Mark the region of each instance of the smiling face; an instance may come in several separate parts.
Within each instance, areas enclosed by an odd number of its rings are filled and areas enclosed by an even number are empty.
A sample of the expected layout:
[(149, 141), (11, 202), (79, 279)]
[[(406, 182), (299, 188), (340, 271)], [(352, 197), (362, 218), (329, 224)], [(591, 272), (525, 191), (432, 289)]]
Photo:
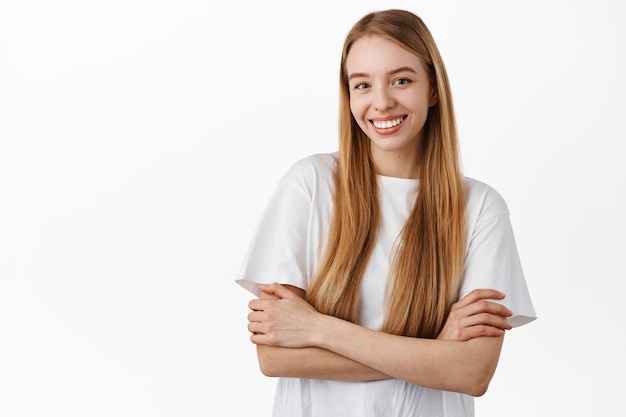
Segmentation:
[(418, 56), (395, 43), (379, 36), (366, 36), (355, 41), (346, 58), (345, 67), (348, 78), (351, 112), (359, 126), (371, 141), (371, 154), (378, 173), (382, 175), (406, 177), (414, 178), (417, 172), (418, 151), (429, 109), (437, 102), (437, 97), (424, 66)]

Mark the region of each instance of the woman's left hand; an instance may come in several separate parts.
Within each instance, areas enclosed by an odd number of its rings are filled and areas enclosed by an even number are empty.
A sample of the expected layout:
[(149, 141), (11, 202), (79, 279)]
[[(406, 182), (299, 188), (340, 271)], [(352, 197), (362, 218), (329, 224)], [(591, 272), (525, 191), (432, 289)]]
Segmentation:
[(436, 339), (445, 340), (466, 341), (474, 338), (488, 336), (499, 336), (503, 335), (505, 330), (512, 329), (508, 319), (513, 313), (503, 305), (491, 300), (501, 300), (506, 296), (502, 293), (492, 289), (475, 289), (460, 300), (452, 305), (444, 327)]
[(316, 320), (321, 315), (305, 300), (297, 294), (282, 285), (276, 283), (268, 285), (262, 285), (260, 288), (264, 296), (249, 302), (249, 307), (252, 311), (248, 315), (249, 324), (247, 329), (252, 333), (250, 340), (256, 344), (295, 348), (299, 348), (312, 346), (313, 337)]

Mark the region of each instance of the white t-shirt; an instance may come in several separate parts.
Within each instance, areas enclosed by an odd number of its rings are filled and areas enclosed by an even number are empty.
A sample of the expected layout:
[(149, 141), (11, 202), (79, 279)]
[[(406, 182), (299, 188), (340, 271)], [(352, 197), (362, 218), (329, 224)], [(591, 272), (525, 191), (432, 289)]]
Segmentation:
[[(307, 291), (324, 251), (333, 203), (333, 172), (336, 164), (337, 153), (313, 155), (297, 162), (283, 177), (263, 214), (236, 280), (243, 287), (258, 295), (258, 284), (280, 283), (293, 285)], [(345, 382), (292, 378), (279, 378), (274, 405), (274, 417), (388, 417), (403, 416), (454, 417), (474, 415), (473, 398), (464, 394), (428, 389), (396, 379), (366, 382)], [(466, 178), (468, 195), (467, 216), (468, 238), (463, 279), (460, 298), (476, 288), (492, 288), (507, 294), (502, 302), (515, 314), (510, 320), (512, 326), (520, 326), (536, 318), (519, 259), (507, 207), (501, 196), (485, 183)], [(378, 176), (381, 210), (381, 223), (378, 238), (362, 281), (359, 324), (374, 330), (381, 330), (384, 316), (384, 297), (389, 264), (397, 238), (412, 208), (418, 189), (418, 180)]]

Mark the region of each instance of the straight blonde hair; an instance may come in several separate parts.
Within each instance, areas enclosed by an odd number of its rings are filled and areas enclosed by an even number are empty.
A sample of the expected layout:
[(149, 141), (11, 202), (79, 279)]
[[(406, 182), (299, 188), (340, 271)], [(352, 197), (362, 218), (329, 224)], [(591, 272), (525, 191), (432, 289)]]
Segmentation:
[(334, 206), (325, 253), (307, 294), (307, 299), (318, 311), (355, 322), (358, 314), (361, 282), (377, 237), (380, 220), (377, 179), (370, 153), (370, 140), (359, 127), (351, 113), (348, 80), (345, 65), (351, 46), (361, 37), (374, 35), (390, 40), (420, 57), (438, 97), (438, 102), (430, 108), (424, 130), (424, 139), (420, 145), (419, 176), (419, 190), (412, 210), (401, 232), (387, 283), (386, 307), (383, 331), (394, 334), (417, 337), (435, 338), (443, 327), (451, 305), (458, 295), (464, 262), (466, 236), (465, 225), (466, 192), (464, 179), (461, 172), (455, 119), (451, 94), (445, 66), (430, 32), (418, 16), (404, 10), (387, 10), (366, 15), (356, 23), (347, 36), (343, 47), (340, 71), (339, 155), (334, 177), (335, 187)]

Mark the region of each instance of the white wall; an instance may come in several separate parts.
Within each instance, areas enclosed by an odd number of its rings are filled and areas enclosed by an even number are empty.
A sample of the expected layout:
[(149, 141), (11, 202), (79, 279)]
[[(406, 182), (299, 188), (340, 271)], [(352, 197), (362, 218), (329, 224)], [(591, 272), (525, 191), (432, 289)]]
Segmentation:
[(0, 416), (211, 416), (269, 416), (275, 382), (260, 375), (245, 327), (249, 295), (232, 282), (256, 220), (281, 174), (300, 156), (335, 150), (338, 61), (344, 35), (357, 19), (371, 10), (393, 7), (407, 8), (422, 16), (432, 30), (448, 66), (458, 114), (466, 174), (496, 186), (508, 202), (529, 286), (540, 320), (509, 333), (489, 394), (477, 400), (478, 416), (612, 415), (622, 407), (625, 368), (622, 308), (625, 287), (626, 139), (626, 34), (622, 25), (626, 8), (616, 1), (395, 1), (312, 2), (307, 7), (291, 1), (111, 1), (1, 1), (0, 6)]

